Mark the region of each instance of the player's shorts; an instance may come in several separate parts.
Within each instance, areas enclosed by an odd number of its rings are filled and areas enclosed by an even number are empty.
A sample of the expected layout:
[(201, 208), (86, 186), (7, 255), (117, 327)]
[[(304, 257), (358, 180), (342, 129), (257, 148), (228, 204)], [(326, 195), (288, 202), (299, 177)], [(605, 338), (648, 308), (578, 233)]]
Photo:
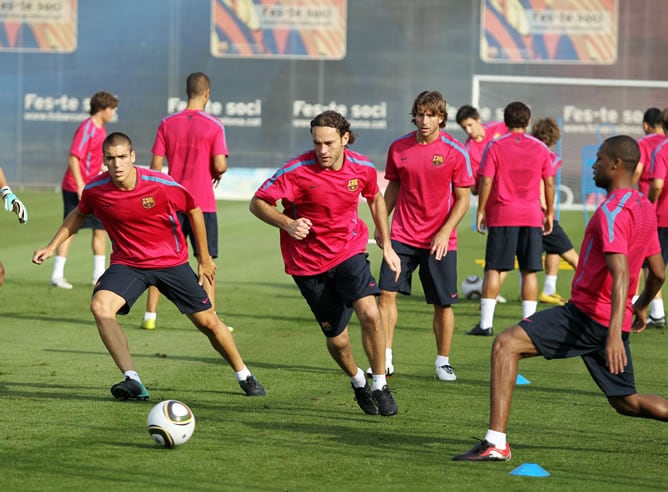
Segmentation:
[(661, 250), (664, 263), (668, 263), (668, 228), (660, 227), (658, 229), (658, 233)]
[[(210, 256), (213, 258), (218, 258), (218, 229), (217, 212), (203, 212), (207, 241)], [(195, 256), (198, 256), (198, 250), (192, 229), (187, 214), (179, 212), (177, 214), (185, 237), (189, 238)]]
[(548, 360), (581, 356), (593, 379), (604, 394), (608, 397), (621, 397), (636, 393), (633, 367), (629, 343), (629, 333), (623, 333), (622, 338), (627, 359), (627, 364), (622, 374), (611, 374), (607, 369), (605, 348), (609, 328), (597, 322), (570, 302), (563, 306), (559, 306), (537, 312), (528, 318), (521, 320), (519, 324), (531, 339), (540, 354)]
[(520, 270), (533, 272), (542, 271), (542, 258), (543, 240), (542, 229), (538, 227), (512, 226), (499, 226), (495, 227), (489, 227), (487, 237), (485, 259), (485, 270), (509, 271), (514, 269), (516, 257)]
[(561, 255), (574, 248), (572, 243), (566, 233), (556, 219), (553, 224), (553, 231), (548, 235), (542, 236), (543, 251), (547, 254), (556, 254)]
[[(64, 213), (63, 218), (66, 218), (73, 210), (77, 208), (80, 201), (77, 192), (62, 190), (62, 194), (64, 207)], [(84, 220), (80, 227), (81, 228), (88, 228), (96, 230), (104, 230), (104, 227), (101, 221), (93, 215), (89, 215)]]
[(380, 291), (371, 271), (367, 253), (360, 253), (348, 259), (331, 269), (321, 274), (309, 276), (292, 276), (319, 324), (323, 334), (327, 337), (335, 337), (344, 331), (352, 316), (353, 310), (352, 305), (354, 301), (370, 295), (378, 296)]
[(406, 295), (411, 295), (412, 276), (419, 265), (419, 275), (427, 303), (445, 306), (458, 303), (457, 284), (457, 251), (448, 251), (446, 256), (438, 262), (428, 249), (414, 247), (398, 241), (392, 240), (392, 247), (401, 260), (401, 273), (397, 283), (394, 279), (395, 275), (383, 259), (380, 272), (379, 285), (381, 290), (396, 292)]
[(212, 307), (209, 297), (203, 287), (199, 285), (197, 276), (188, 263), (174, 267), (161, 269), (141, 269), (119, 264), (112, 264), (99, 279), (93, 291), (93, 295), (99, 290), (107, 290), (115, 293), (125, 299), (126, 303), (118, 312), (118, 314), (128, 314), (131, 308), (136, 301), (149, 286), (156, 286), (163, 295), (176, 305), (180, 312), (184, 314), (190, 314), (207, 310)]

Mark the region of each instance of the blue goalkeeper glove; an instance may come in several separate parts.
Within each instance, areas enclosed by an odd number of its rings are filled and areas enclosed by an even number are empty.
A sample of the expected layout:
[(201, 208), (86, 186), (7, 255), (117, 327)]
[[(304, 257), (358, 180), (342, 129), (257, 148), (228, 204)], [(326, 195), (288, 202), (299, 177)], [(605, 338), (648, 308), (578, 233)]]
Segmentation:
[(9, 212), (14, 212), (17, 216), (20, 223), (24, 224), (28, 222), (28, 212), (25, 206), (12, 191), (10, 187), (7, 186), (0, 189), (0, 194), (4, 201), (5, 210)]

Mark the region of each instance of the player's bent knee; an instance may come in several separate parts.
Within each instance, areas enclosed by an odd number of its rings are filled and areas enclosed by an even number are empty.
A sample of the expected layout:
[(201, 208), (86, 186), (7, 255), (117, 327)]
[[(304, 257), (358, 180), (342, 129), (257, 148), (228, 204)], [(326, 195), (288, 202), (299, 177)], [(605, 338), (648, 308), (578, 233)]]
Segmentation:
[(620, 414), (626, 416), (637, 416), (640, 412), (640, 406), (635, 394), (633, 395), (614, 397), (608, 397), (608, 401), (613, 408)]

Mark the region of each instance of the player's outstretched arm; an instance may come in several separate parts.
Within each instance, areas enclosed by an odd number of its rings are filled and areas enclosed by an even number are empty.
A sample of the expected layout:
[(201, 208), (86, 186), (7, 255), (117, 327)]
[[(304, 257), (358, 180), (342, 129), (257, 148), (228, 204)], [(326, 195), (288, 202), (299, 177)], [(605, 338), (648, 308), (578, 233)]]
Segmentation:
[(659, 291), (665, 280), (665, 266), (661, 254), (657, 254), (647, 258), (648, 272), (643, 291), (639, 295), (637, 300), (633, 305), (633, 311), (635, 316), (632, 329), (637, 333), (643, 332), (646, 327), (647, 317), (647, 309), (651, 301)]
[(23, 203), (12, 191), (1, 167), (0, 168), (0, 195), (4, 202), (5, 211), (17, 213), (16, 214), (20, 223), (24, 224), (28, 222), (28, 213), (27, 209)]
[(212, 285), (215, 285), (215, 278), (216, 266), (209, 252), (204, 218), (202, 210), (198, 207), (186, 212), (188, 216), (198, 250), (197, 252), (199, 284), (204, 286), (204, 278)]
[(77, 232), (86, 217), (76, 208), (68, 215), (50, 242), (45, 247), (35, 250), (31, 261), (36, 264), (41, 265), (44, 261), (52, 256), (58, 246), (71, 236)]

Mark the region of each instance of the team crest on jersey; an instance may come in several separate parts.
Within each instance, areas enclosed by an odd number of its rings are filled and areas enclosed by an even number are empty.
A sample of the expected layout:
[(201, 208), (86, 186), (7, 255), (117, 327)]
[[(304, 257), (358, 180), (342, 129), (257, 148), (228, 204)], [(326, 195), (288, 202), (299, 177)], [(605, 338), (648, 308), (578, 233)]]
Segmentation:
[(441, 166), (444, 162), (444, 157), (441, 155), (434, 155), (432, 158), (432, 164), (437, 167)]
[(155, 199), (151, 196), (147, 197), (143, 197), (142, 200), (142, 204), (143, 208), (148, 209), (153, 208), (155, 204)]
[(348, 191), (353, 192), (357, 190), (359, 186), (359, 180), (356, 178), (349, 180), (347, 186)]

